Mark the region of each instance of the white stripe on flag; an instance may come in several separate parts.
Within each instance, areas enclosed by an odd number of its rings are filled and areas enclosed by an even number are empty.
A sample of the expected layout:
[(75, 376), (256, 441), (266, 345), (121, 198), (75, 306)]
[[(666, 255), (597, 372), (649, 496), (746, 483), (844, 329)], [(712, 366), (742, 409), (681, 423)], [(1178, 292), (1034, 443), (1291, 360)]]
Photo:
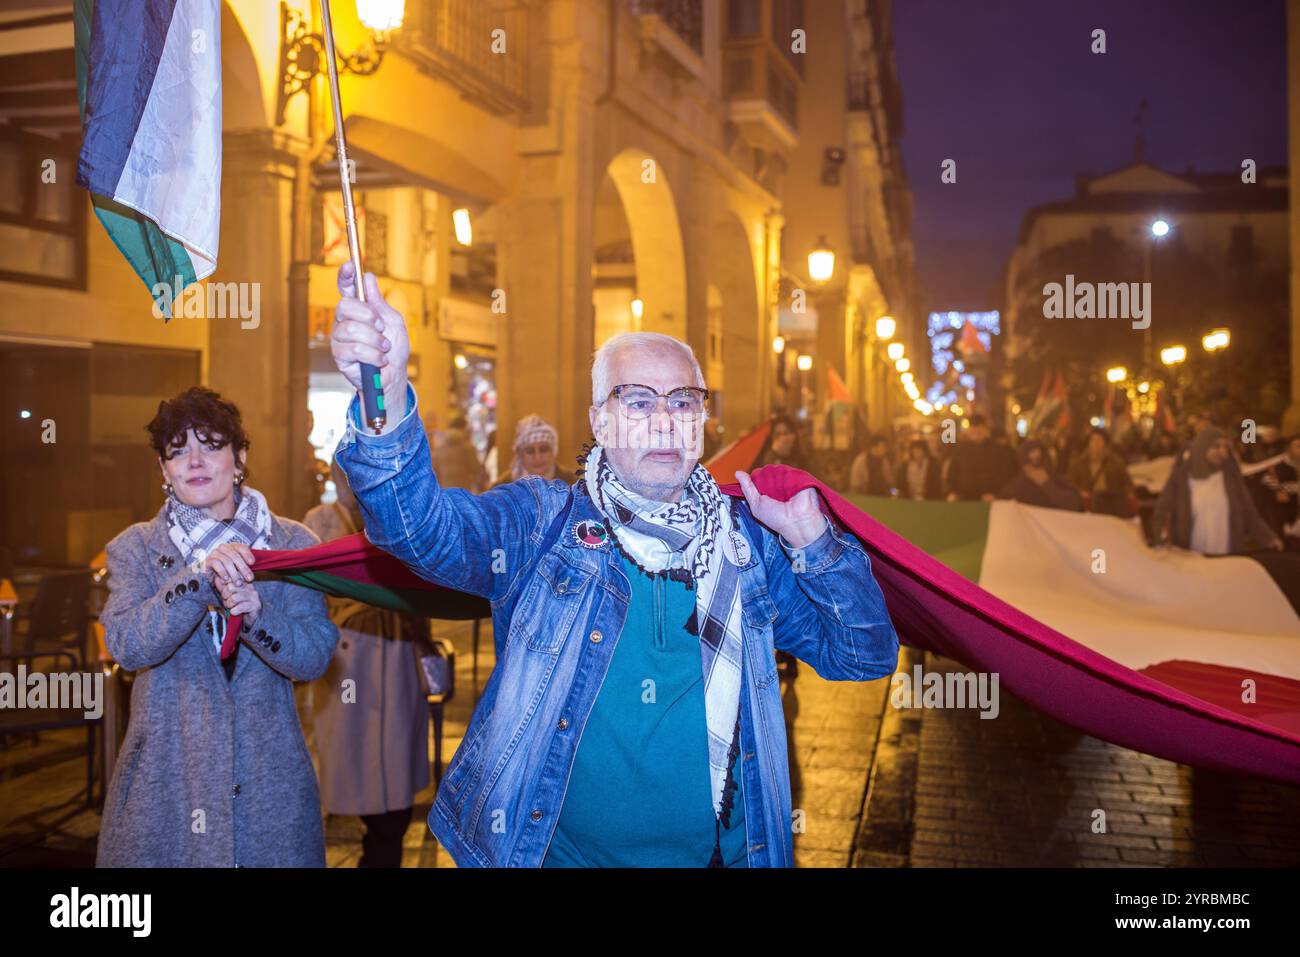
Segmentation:
[(153, 219), (162, 231), (184, 245), (191, 258), (197, 279), (204, 279), (215, 271), (219, 244), (222, 116), (219, 4), (210, 0), (181, 0), (176, 6), (150, 93), (113, 199)]
[[(1112, 517), (1031, 507), (1008, 500), (993, 502), (979, 584), (1003, 600), (1081, 644), (1134, 669), (1174, 659), (1234, 666), (1300, 680), (1300, 619), (1265, 569), (1252, 559), (1241, 557), (1209, 558), (1178, 549), (1149, 549), (1137, 524)], [(1093, 573), (1095, 548), (1104, 552), (1106, 573)]]

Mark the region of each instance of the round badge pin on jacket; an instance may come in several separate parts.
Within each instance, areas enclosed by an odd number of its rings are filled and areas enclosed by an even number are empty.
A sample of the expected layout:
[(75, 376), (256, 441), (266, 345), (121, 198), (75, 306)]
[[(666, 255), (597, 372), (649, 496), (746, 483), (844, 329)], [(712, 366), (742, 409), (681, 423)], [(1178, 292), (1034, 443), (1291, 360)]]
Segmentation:
[(594, 549), (602, 547), (607, 541), (608, 533), (601, 523), (590, 520), (585, 520), (578, 523), (575, 527), (575, 536), (578, 542), (585, 547)]

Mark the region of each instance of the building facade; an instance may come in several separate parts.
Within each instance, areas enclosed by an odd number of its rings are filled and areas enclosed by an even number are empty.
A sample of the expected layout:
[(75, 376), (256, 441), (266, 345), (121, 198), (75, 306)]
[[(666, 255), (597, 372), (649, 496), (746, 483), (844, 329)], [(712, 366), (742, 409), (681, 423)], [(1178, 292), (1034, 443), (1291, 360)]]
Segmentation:
[[(336, 41), (346, 61), (340, 84), (365, 263), (411, 330), (411, 376), (430, 434), (463, 415), (481, 452), (494, 430), (504, 467), (518, 418), (536, 412), (557, 425), (566, 466), (588, 438), (591, 353), (608, 336), (631, 328), (667, 332), (689, 341), (705, 365), (721, 420), (731, 437), (761, 421), (778, 397), (773, 342), (800, 248), (826, 232), (843, 264), (831, 282), (816, 288), (815, 353), (866, 396), (859, 345), (864, 318), (911, 308), (908, 201), (896, 153), (901, 114), (888, 37), (887, 2), (592, 0), (407, 0), (399, 27), (381, 32), (359, 19), (373, 4), (333, 3)], [(26, 557), (82, 562), (125, 524), (156, 511), (160, 478), (143, 430), (160, 400), (194, 383), (209, 385), (241, 406), (251, 439), (251, 479), (277, 512), (298, 518), (320, 493), (312, 460), (333, 447), (349, 392), (328, 356), (338, 264), (347, 258), (328, 93), (320, 69), (319, 6), (306, 1), (226, 0), (222, 3), (223, 175), (218, 282), (256, 290), (257, 318), (207, 313), (155, 319), (150, 296), (94, 220), (73, 178), (79, 137), (70, 3), (34, 2), (0, 21), (0, 138), (25, 180), (0, 226), (8, 231), (0, 285), (11, 307), (0, 313), (0, 362), (8, 363), (6, 406), (30, 406), (31, 418), (4, 427), (3, 442), (23, 451), (23, 469), (5, 463), (4, 534)], [(36, 178), (40, 163), (52, 156), (59, 172), (57, 196)], [(826, 156), (834, 148), (844, 157), (839, 184), (825, 185)], [(32, 509), (34, 489), (56, 489), (57, 509)], [(37, 422), (56, 420), (58, 443), (42, 441)], [(797, 30), (805, 33), (807, 54), (790, 48)], [(56, 395), (42, 384), (57, 376), (65, 384)]]
[[(1015, 405), (1028, 409), (1046, 370), (1058, 369), (1073, 377), (1071, 391), (1101, 395), (1108, 367), (1123, 367), (1134, 379), (1167, 378), (1171, 384), (1190, 367), (1202, 380), (1217, 378), (1224, 392), (1218, 401), (1222, 412), (1277, 424), (1287, 400), (1286, 350), (1278, 348), (1278, 338), (1287, 334), (1289, 258), (1288, 170), (1244, 163), (1242, 170), (1208, 173), (1164, 171), (1140, 160), (1103, 176), (1079, 178), (1075, 197), (1031, 208), (1025, 217), (1006, 269), (1004, 326), (1008, 368), (1020, 372), (1007, 401), (1009, 422)], [(1053, 317), (1048, 289), (1053, 283), (1068, 298), (1071, 290), (1098, 289), (1090, 316)], [(1230, 330), (1232, 344), (1219, 365), (1210, 369), (1201, 347), (1202, 336), (1219, 327)], [(1163, 368), (1162, 350), (1183, 345), (1189, 366), (1178, 372)], [(1212, 400), (1213, 383), (1199, 390), (1197, 402)]]

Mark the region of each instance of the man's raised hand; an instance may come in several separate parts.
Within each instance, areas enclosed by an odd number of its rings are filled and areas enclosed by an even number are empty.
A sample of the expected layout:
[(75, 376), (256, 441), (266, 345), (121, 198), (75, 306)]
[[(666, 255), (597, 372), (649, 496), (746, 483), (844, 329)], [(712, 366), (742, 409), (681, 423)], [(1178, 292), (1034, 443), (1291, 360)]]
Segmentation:
[(349, 260), (340, 266), (337, 278), (340, 300), (336, 308), (334, 328), (331, 337), (331, 352), (337, 367), (354, 388), (361, 388), (360, 364), (367, 363), (378, 368), (390, 425), (401, 417), (407, 384), (407, 362), (410, 352), (409, 340), (403, 317), (387, 303), (380, 291), (374, 273), (364, 274), (366, 302), (355, 299), (354, 266)]

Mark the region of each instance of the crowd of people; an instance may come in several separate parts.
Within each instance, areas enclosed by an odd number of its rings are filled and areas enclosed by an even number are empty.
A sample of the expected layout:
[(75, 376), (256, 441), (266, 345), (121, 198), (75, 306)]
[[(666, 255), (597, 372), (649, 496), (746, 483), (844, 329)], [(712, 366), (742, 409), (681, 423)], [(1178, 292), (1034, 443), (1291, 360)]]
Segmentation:
[[(1243, 432), (1238, 440), (1203, 414), (1189, 415), (1182, 429), (1141, 438), (1139, 429), (1128, 429), (1118, 441), (1105, 428), (1061, 429), (1021, 438), (993, 428), (985, 415), (977, 414), (946, 443), (942, 430), (924, 434), (918, 431), (864, 434), (850, 454), (812, 451), (802, 422), (783, 413), (772, 416), (770, 433), (757, 465), (783, 463), (813, 472), (831, 484), (864, 495), (950, 502), (1012, 500), (1039, 507), (1091, 512), (1140, 521), (1151, 545), (1171, 545), (1213, 555), (1267, 549), (1300, 551), (1300, 435), (1284, 438), (1271, 428)], [(1130, 466), (1159, 460), (1169, 461), (1168, 478), (1156, 489), (1133, 481)]]

